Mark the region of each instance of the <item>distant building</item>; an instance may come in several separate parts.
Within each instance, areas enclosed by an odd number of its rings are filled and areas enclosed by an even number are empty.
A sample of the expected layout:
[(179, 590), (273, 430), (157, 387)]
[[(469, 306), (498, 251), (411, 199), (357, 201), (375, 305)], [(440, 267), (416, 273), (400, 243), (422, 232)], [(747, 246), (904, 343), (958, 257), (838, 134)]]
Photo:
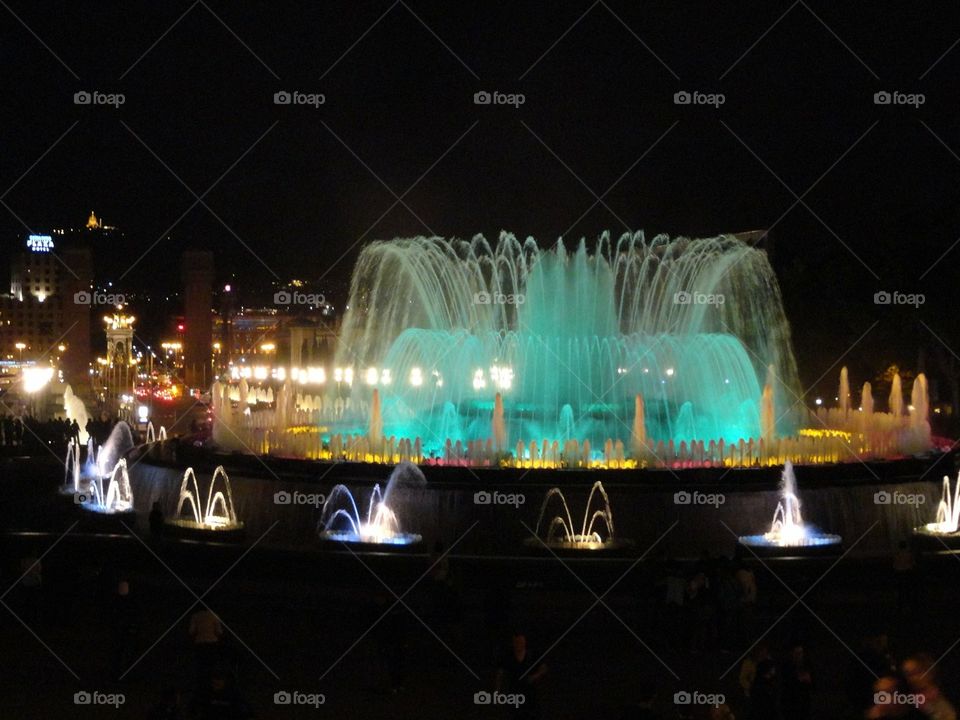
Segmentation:
[(0, 360), (41, 360), (59, 358), (69, 379), (76, 381), (86, 376), (90, 355), (90, 310), (98, 301), (107, 299), (94, 293), (92, 287), (92, 262), (89, 248), (79, 247), (58, 248), (53, 235), (31, 234), (24, 240), (20, 250), (13, 255), (11, 266), (10, 292), (0, 296)]

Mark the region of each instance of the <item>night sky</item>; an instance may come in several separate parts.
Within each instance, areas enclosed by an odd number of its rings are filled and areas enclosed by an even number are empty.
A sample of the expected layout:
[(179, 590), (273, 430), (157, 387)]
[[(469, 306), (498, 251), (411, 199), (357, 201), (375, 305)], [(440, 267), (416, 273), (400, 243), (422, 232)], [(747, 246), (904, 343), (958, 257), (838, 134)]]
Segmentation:
[[(97, 260), (126, 286), (156, 291), (179, 285), (178, 255), (186, 246), (214, 249), (221, 279), (235, 274), (240, 292), (276, 278), (321, 279), (341, 303), (354, 259), (366, 241), (418, 234), (495, 238), (502, 228), (545, 244), (629, 229), (697, 236), (769, 227), (804, 387), (829, 371), (816, 390), (830, 393), (844, 359), (857, 385), (891, 361), (914, 369), (921, 347), (933, 372), (936, 355), (960, 354), (956, 272), (960, 233), (960, 119), (958, 115), (960, 12), (953, 3), (589, 2), (424, 3), (417, 0), (343, 3), (203, 2), (56, 4), (11, 0), (0, 9), (0, 49), (5, 91), (0, 117), (0, 224), (4, 248), (15, 248), (27, 230), (81, 224), (91, 210), (123, 230), (125, 241), (97, 252)], [(925, 293), (922, 308), (876, 306), (872, 297), (879, 290)], [(125, 95), (121, 108), (74, 105), (74, 93), (86, 90)], [(324, 94), (322, 107), (275, 105), (272, 96), (281, 90)], [(725, 94), (722, 107), (677, 105), (672, 98), (680, 90)], [(522, 107), (474, 105), (474, 92), (523, 93)], [(924, 94), (924, 105), (876, 105), (877, 91)]]

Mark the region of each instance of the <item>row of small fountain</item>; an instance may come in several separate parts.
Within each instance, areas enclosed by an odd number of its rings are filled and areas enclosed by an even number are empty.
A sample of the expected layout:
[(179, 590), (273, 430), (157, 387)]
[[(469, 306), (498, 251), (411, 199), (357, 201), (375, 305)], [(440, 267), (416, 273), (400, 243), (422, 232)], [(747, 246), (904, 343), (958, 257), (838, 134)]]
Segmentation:
[[(378, 483), (370, 492), (364, 515), (350, 489), (342, 484), (334, 486), (325, 502), (318, 525), (318, 534), (322, 540), (376, 545), (409, 545), (420, 541), (420, 535), (402, 529), (395, 499), (396, 491), (423, 488), (427, 480), (418, 466), (405, 461), (394, 468), (382, 490)], [(72, 441), (68, 444), (63, 492), (74, 496), (83, 509), (103, 515), (125, 516), (134, 513), (132, 492), (125, 455), (134, 445), (128, 425), (117, 423), (105, 444), (95, 451), (92, 439), (86, 447), (86, 462), (82, 462), (80, 445)], [(566, 550), (601, 550), (622, 547), (631, 541), (616, 536), (611, 503), (601, 481), (594, 482), (585, 504), (582, 523), (576, 524), (563, 490), (555, 486), (546, 493), (537, 519), (536, 536), (527, 544)], [(181, 479), (174, 516), (164, 523), (173, 535), (180, 531), (210, 539), (231, 535), (242, 538), (243, 522), (237, 517), (230, 480), (223, 466), (216, 467), (204, 494), (192, 467), (186, 469)], [(840, 536), (822, 532), (804, 522), (792, 463), (788, 460), (782, 473), (780, 496), (768, 533), (742, 536), (739, 543), (754, 550), (798, 550), (840, 545)], [(960, 538), (960, 476), (953, 487), (945, 476), (935, 520), (914, 530), (917, 534), (929, 537)]]

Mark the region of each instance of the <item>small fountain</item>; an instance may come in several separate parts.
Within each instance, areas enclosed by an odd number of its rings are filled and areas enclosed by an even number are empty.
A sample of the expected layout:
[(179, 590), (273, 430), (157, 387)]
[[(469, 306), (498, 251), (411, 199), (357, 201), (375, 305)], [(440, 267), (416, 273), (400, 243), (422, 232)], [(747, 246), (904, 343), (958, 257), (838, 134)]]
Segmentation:
[(934, 522), (925, 524), (914, 529), (914, 538), (932, 550), (955, 550), (960, 549), (960, 533), (957, 528), (960, 524), (960, 474), (952, 487), (948, 476), (943, 476), (941, 498), (938, 505)]
[(365, 520), (361, 518), (357, 504), (351, 491), (344, 485), (336, 485), (332, 490), (324, 506), (318, 526), (321, 540), (378, 545), (409, 545), (420, 542), (422, 536), (402, 531), (396, 511), (390, 504), (394, 492), (401, 483), (424, 485), (426, 480), (419, 468), (411, 463), (402, 461), (392, 472), (383, 491), (377, 483), (371, 492)]
[[(113, 427), (106, 441), (97, 451), (95, 460), (97, 477), (101, 478), (110, 474), (109, 468), (115, 467), (120, 459), (124, 458), (131, 449), (135, 448), (131, 429), (125, 421), (119, 421)], [(92, 458), (88, 457), (88, 464)]]
[[(188, 536), (198, 538), (222, 540), (227, 539), (239, 539), (243, 536), (244, 522), (237, 520), (229, 478), (222, 465), (215, 469), (209, 485), (205, 503), (201, 509), (201, 494), (194, 470), (191, 466), (184, 473), (180, 487), (177, 507), (174, 518), (164, 522), (164, 530), (167, 534)], [(216, 490), (218, 478), (223, 479), (223, 490)], [(183, 512), (185, 504), (192, 512), (184, 517)]]
[(797, 549), (803, 548), (806, 553), (811, 548), (827, 548), (839, 546), (843, 538), (837, 535), (821, 533), (811, 526), (804, 524), (801, 512), (801, 504), (796, 492), (796, 480), (791, 461), (786, 461), (780, 484), (781, 498), (777, 505), (770, 530), (762, 535), (751, 535), (738, 538), (740, 544), (749, 547), (755, 552), (762, 552), (766, 554), (781, 554), (785, 550), (793, 554)]
[[(601, 482), (597, 480), (592, 487), (585, 508), (583, 520), (578, 533), (575, 528), (569, 506), (561, 490), (555, 487), (548, 491), (542, 504), (536, 527), (536, 537), (527, 538), (524, 542), (530, 547), (541, 548), (545, 545), (549, 548), (559, 550), (592, 551), (617, 549), (629, 544), (629, 541), (616, 538), (612, 511), (608, 496)], [(554, 497), (559, 500), (562, 512), (551, 519), (545, 528), (545, 533), (541, 537), (541, 529), (548, 506)], [(602, 506), (592, 511), (595, 497)]]
[(78, 491), (75, 495), (76, 502), (83, 510), (99, 513), (103, 515), (134, 515), (133, 496), (126, 460), (122, 458), (117, 461), (110, 474), (99, 474), (90, 481), (89, 488), (85, 491)]
[(61, 493), (72, 495), (79, 491), (81, 487), (81, 474), (80, 445), (75, 438), (71, 438), (68, 443), (67, 448), (67, 452), (64, 465), (64, 483), (61, 489)]

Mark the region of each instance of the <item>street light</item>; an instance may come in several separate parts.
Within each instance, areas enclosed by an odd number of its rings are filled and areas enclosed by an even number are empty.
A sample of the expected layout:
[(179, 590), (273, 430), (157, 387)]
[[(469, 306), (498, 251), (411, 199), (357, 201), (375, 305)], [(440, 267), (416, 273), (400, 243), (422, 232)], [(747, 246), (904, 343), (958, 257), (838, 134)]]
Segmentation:
[(14, 347), (19, 351), (19, 355), (20, 365), (23, 361), (23, 351), (26, 347), (26, 344), (22, 342), (17, 342)]

